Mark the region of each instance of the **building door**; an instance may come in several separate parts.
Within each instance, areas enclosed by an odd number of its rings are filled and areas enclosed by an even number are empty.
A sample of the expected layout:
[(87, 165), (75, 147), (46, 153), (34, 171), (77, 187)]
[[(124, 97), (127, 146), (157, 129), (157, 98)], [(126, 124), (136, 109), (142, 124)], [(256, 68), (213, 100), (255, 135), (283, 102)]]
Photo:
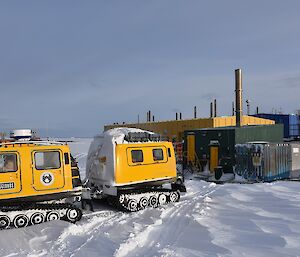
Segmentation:
[(191, 163), (195, 163), (195, 159), (196, 155), (195, 150), (195, 135), (187, 135), (187, 159), (188, 163), (193, 162)]
[(210, 146), (210, 172), (214, 172), (216, 167), (218, 166), (219, 158), (219, 146), (213, 145), (214, 146)]

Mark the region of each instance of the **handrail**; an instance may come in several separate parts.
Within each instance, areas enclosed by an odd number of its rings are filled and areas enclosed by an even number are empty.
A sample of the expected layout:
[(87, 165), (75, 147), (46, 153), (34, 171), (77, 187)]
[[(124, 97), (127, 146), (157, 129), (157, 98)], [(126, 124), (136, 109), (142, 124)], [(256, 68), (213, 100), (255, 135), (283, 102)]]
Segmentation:
[(2, 146), (9, 145), (28, 144), (45, 145), (65, 145), (67, 144), (63, 142), (53, 141), (16, 141), (12, 142), (0, 143), (0, 147)]

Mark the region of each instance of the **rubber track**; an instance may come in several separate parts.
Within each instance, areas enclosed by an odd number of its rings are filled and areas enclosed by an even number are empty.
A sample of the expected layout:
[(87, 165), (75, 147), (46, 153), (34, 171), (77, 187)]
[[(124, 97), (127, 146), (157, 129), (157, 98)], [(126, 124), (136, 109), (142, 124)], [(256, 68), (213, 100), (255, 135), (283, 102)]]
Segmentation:
[[(136, 189), (132, 190), (122, 190), (119, 195), (121, 194), (124, 194), (129, 200), (131, 195), (132, 196), (141, 195), (140, 199), (142, 196), (142, 194), (149, 194), (154, 195), (162, 193), (167, 193), (169, 194), (173, 192), (175, 192), (178, 190), (167, 189), (163, 188), (165, 189), (148, 190), (150, 191)], [(119, 203), (118, 198), (119, 200), (119, 196), (116, 198), (114, 197), (111, 201), (112, 205), (116, 207), (118, 209), (122, 211), (133, 212), (134, 212), (144, 209), (139, 207), (134, 211), (131, 210), (124, 204)], [(166, 204), (168, 204), (170, 202), (169, 197), (170, 196), (166, 195), (168, 200), (167, 200)], [(160, 206), (159, 202), (156, 207)], [(148, 201), (149, 200), (151, 196), (148, 197)], [(138, 203), (139, 205), (139, 201), (137, 201)], [(147, 208), (150, 206), (148, 205), (149, 206), (145, 208)], [(179, 196), (180, 198), (180, 193)]]
[[(31, 211), (35, 211), (37, 212), (42, 210), (45, 211), (50, 211), (57, 210), (55, 211), (63, 210), (66, 212), (70, 209), (74, 209), (78, 211), (79, 212), (79, 216), (77, 217), (75, 221), (68, 220), (66, 216), (60, 217), (60, 220), (68, 221), (69, 222), (74, 223), (80, 220), (82, 216), (82, 210), (78, 208), (71, 204), (61, 203), (55, 203), (51, 204), (47, 203), (35, 203), (27, 205), (11, 206), (2, 206), (0, 207), (0, 211), (4, 213), (4, 216), (7, 211), (8, 215), (11, 212), (18, 211), (22, 212), (23, 210), (24, 212)], [(11, 222), (10, 226), (5, 229), (15, 228), (12, 224), (12, 219)], [(47, 222), (48, 222), (45, 218), (45, 221), (42, 223)], [(28, 224), (28, 226), (29, 226), (33, 224)]]

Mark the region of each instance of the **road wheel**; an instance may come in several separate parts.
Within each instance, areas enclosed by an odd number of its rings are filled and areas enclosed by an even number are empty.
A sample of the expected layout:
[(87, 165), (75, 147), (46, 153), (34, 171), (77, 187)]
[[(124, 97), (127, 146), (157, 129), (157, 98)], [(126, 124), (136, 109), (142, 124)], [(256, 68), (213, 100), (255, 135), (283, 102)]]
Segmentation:
[(66, 213), (67, 220), (71, 222), (75, 222), (81, 219), (82, 214), (80, 210), (76, 208), (71, 208), (67, 210), (67, 215)]
[(178, 191), (173, 191), (175, 192), (171, 192), (170, 195), (170, 201), (173, 202), (178, 202), (180, 198), (180, 195)]
[(4, 229), (8, 228), (10, 224), (10, 220), (8, 216), (4, 215), (3, 215), (1, 216), (0, 217), (0, 229)]
[(167, 196), (164, 194), (160, 194), (158, 197), (158, 201), (159, 205), (164, 205), (167, 201)]
[(39, 212), (37, 212), (33, 214), (30, 219), (31, 223), (32, 224), (36, 225), (37, 224), (43, 223), (45, 220), (45, 218), (43, 214)]
[(158, 206), (158, 198), (154, 195), (152, 195), (149, 199), (149, 205), (150, 207), (154, 207), (154, 208)]
[(16, 228), (20, 228), (25, 227), (27, 226), (29, 222), (29, 218), (25, 215), (24, 214), (20, 214), (18, 215), (14, 218), (13, 223)]
[(145, 209), (148, 205), (148, 201), (147, 197), (141, 197), (139, 201), (139, 206), (141, 209)]
[(58, 220), (60, 219), (60, 216), (58, 212), (54, 211), (51, 211), (47, 214), (46, 219), (47, 221)]
[(128, 206), (128, 210), (132, 212), (138, 211), (137, 210), (138, 205), (136, 200), (135, 199), (131, 199), (128, 201), (128, 205), (126, 206)]

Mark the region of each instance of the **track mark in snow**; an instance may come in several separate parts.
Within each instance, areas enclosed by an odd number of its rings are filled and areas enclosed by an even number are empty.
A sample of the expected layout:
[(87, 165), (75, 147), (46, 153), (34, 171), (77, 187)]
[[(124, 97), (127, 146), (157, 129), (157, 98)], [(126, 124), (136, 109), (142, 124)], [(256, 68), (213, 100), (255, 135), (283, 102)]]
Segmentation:
[[(114, 255), (114, 256), (119, 257), (128, 256), (128, 254), (137, 248), (141, 248), (142, 247), (147, 243), (148, 237), (151, 231), (155, 230), (156, 226), (158, 226), (162, 224), (162, 220), (160, 219), (153, 224), (154, 225), (149, 226), (143, 231), (139, 232), (135, 237), (132, 233), (131, 236), (133, 238), (131, 238), (126, 242), (120, 245), (119, 250), (118, 248)], [(148, 248), (152, 246), (154, 242), (150, 242), (150, 244), (148, 244)]]
[(52, 248), (53, 252), (59, 252), (63, 253), (68, 251), (71, 257), (75, 253), (79, 251), (85, 244), (92, 240), (97, 231), (102, 229), (106, 226), (111, 225), (118, 217), (117, 212), (107, 211), (103, 211), (101, 212), (97, 212), (97, 214), (91, 218), (85, 218), (76, 224), (72, 224), (64, 230), (57, 240)]
[(85, 213), (81, 216), (84, 218), (95, 216), (100, 217), (107, 217), (109, 215), (113, 215), (117, 212), (113, 211), (109, 212), (105, 211), (96, 211), (89, 213)]
[[(223, 253), (227, 253), (228, 251), (209, 242), (208, 231), (195, 220), (191, 214), (191, 210), (199, 215), (205, 214), (205, 210), (208, 211), (207, 206), (212, 200), (209, 195), (213, 193), (216, 189), (214, 184), (209, 185), (211, 186), (200, 188), (198, 192), (188, 193), (183, 196), (180, 202), (161, 206), (158, 208), (152, 210), (160, 216), (152, 224), (142, 225), (137, 229), (135, 229), (131, 236), (125, 240), (115, 252), (114, 257), (133, 256), (146, 256), (167, 255), (171, 252), (165, 249), (170, 249), (174, 246), (179, 246), (185, 243), (190, 244), (190, 249), (185, 249), (185, 255), (198, 255), (202, 248), (197, 245), (197, 238), (193, 237), (193, 233), (198, 233), (202, 230), (204, 230), (205, 237), (208, 238), (205, 242), (207, 250), (209, 251), (209, 246), (218, 252)], [(145, 216), (148, 210), (144, 210), (143, 216), (144, 214)], [(171, 255), (174, 253), (173, 250)], [(187, 238), (192, 237), (192, 239)]]
[[(31, 249), (39, 249), (39, 247), (45, 240), (46, 242), (47, 237), (45, 234), (44, 236), (40, 236), (31, 238), (29, 241), (29, 245)], [(43, 252), (42, 254), (44, 254)], [(40, 256), (42, 256), (41, 254)]]
[(87, 234), (91, 233), (91, 231), (95, 230), (101, 226), (106, 222), (111, 219), (112, 219), (115, 214), (114, 212), (100, 211), (92, 218), (90, 219), (82, 225), (83, 221), (78, 222), (77, 224), (73, 224), (69, 226), (59, 238), (58, 241), (60, 243), (65, 240), (68, 236)]

